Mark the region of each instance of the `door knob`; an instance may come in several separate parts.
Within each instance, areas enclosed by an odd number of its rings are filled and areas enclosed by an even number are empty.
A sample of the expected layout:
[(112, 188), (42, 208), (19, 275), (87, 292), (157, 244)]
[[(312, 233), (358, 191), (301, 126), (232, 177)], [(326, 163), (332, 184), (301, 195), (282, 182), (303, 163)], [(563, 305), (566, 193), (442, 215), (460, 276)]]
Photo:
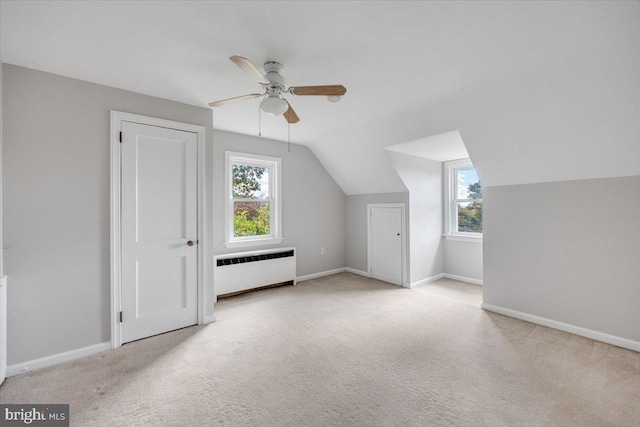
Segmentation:
[(187, 243), (188, 246), (193, 246), (194, 244), (195, 243), (191, 240), (190, 239)]

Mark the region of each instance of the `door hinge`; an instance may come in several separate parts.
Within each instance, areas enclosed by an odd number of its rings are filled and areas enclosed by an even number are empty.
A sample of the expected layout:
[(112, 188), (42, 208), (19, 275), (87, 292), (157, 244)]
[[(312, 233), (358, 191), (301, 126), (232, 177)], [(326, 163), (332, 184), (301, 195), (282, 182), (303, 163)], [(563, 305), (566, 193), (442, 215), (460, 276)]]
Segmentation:
[(122, 143), (122, 139), (123, 135), (122, 136), (122, 131), (120, 131), (119, 134), (119, 142)]
[(123, 321), (123, 313), (121, 310), (119, 313), (119, 322), (122, 323)]

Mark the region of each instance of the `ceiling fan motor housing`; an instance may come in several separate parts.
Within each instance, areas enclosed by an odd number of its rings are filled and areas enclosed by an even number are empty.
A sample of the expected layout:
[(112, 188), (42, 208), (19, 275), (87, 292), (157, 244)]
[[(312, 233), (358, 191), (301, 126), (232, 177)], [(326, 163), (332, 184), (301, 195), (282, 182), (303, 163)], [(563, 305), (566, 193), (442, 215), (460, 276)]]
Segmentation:
[(268, 61), (263, 65), (265, 72), (265, 77), (270, 81), (272, 85), (278, 85), (283, 91), (285, 86), (286, 82), (285, 78), (280, 74), (284, 68), (282, 64), (274, 61)]

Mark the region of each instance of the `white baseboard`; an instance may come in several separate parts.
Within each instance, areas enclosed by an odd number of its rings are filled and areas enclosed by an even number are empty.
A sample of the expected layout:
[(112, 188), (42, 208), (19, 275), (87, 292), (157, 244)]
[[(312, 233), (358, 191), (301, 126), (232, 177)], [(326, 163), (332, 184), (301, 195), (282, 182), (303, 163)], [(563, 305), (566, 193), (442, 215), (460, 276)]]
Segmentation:
[(483, 284), (483, 280), (475, 279), (467, 277), (449, 274), (448, 273), (444, 273), (444, 278), (465, 282), (473, 284), (482, 286)]
[(204, 323), (205, 325), (208, 324), (216, 322), (216, 318), (215, 314), (210, 314), (212, 315), (206, 315), (205, 318)]
[(407, 286), (410, 289), (412, 289), (419, 286), (441, 279), (446, 276), (442, 272), (441, 274), (435, 275), (415, 282), (411, 283)]
[(348, 267), (344, 270), (347, 272), (362, 276), (369, 278), (371, 277), (370, 274), (365, 271), (360, 270)]
[(332, 270), (301, 276), (300, 276), (296, 278), (296, 282), (300, 282), (313, 279), (331, 275), (341, 273), (346, 271), (348, 269), (344, 268), (339, 268), (337, 269)]
[(485, 310), (526, 321), (551, 328), (563, 331), (588, 338), (635, 351), (640, 353), (640, 342), (608, 334), (577, 326), (517, 311), (485, 303), (481, 303), (481, 308)]
[(111, 349), (110, 341), (101, 343), (53, 355), (30, 361), (8, 366), (6, 372), (6, 376), (9, 377), (36, 370), (81, 358), (102, 352)]

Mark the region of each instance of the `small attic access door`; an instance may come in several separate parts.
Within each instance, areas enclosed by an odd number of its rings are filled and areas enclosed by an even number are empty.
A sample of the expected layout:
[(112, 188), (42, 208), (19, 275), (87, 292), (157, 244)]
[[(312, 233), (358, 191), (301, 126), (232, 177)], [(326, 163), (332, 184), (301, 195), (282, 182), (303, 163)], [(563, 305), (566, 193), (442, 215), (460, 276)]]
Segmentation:
[(368, 204), (368, 268), (370, 277), (400, 286), (403, 286), (404, 244), (404, 204)]

